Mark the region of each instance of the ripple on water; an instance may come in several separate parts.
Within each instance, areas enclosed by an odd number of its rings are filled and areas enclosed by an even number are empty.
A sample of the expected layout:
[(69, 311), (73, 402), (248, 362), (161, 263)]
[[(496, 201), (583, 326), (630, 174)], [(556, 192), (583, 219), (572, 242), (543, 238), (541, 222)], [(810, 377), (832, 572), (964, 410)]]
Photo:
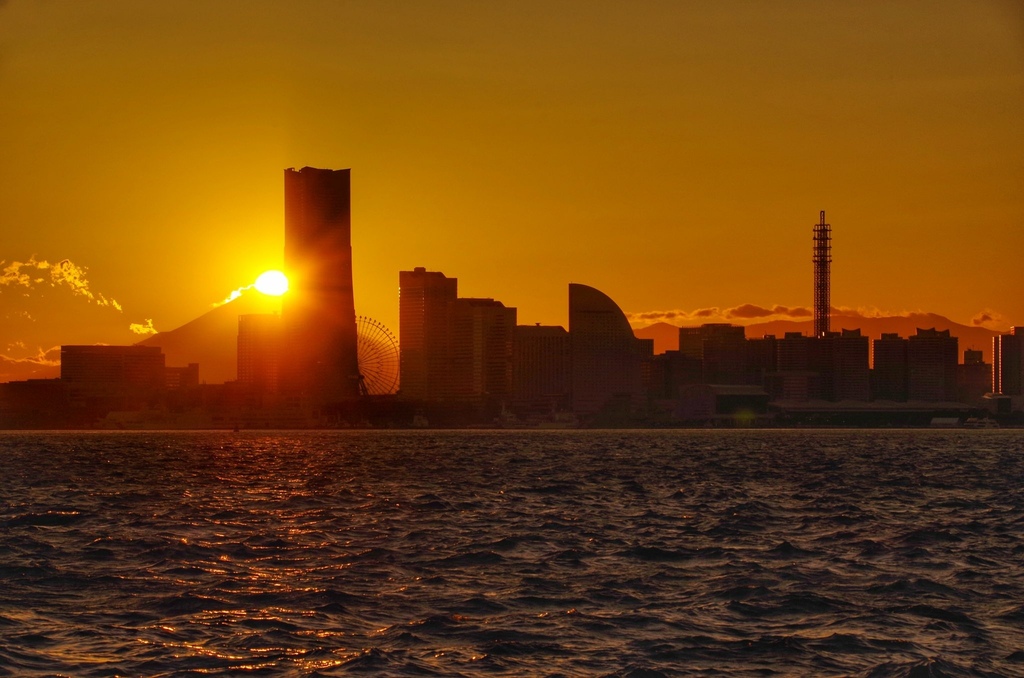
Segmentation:
[(5, 478), (0, 512), (0, 675), (208, 675), (269, 674), (478, 675), (483, 672), (577, 676), (772, 675), (950, 676), (1021, 675), (1024, 584), (1020, 531), (1024, 521), (1024, 436), (1019, 432), (899, 431), (427, 432), (385, 432), (0, 434), (0, 477)]

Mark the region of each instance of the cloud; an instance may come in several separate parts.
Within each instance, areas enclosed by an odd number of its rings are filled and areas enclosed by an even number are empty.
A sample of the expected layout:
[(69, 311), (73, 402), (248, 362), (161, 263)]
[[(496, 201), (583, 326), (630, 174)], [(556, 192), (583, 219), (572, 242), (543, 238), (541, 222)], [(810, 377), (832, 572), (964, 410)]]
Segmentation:
[(244, 286), (232, 291), (223, 301), (213, 303), (211, 307), (216, 308), (225, 304), (229, 303), (242, 296), (245, 291), (251, 289), (255, 286), (255, 282), (246, 286)]
[(119, 302), (102, 294), (93, 292), (86, 277), (87, 269), (72, 262), (68, 259), (64, 259), (54, 264), (44, 260), (37, 260), (34, 255), (25, 262), (14, 261), (9, 264), (5, 261), (0, 261), (0, 286), (9, 286), (21, 287), (33, 290), (49, 281), (50, 287), (69, 289), (74, 296), (84, 297), (90, 302), (102, 307), (111, 307), (121, 313), (122, 308)]
[(781, 305), (766, 307), (754, 304), (747, 303), (728, 308), (712, 307), (698, 309), (690, 311), (680, 310), (650, 311), (626, 314), (630, 322), (634, 324), (656, 322), (681, 322), (738, 321), (759, 320), (768, 318), (781, 319), (804, 319), (812, 316), (813, 312), (805, 307), (792, 307)]
[(0, 354), (0, 382), (15, 381), (36, 378), (53, 378), (59, 376), (60, 354), (60, 346), (54, 346), (49, 349), (38, 348), (35, 354), (19, 358), (12, 357), (8, 355)]
[(41, 366), (56, 366), (60, 364), (60, 346), (55, 346), (48, 349), (38, 348), (36, 354), (25, 358), (14, 358), (0, 354), (0, 361), (11, 364), (21, 364)]
[(144, 324), (140, 323), (131, 323), (129, 326), (130, 331), (136, 334), (143, 335), (151, 335), (159, 333), (153, 326), (153, 320), (150, 318), (146, 318)]
[(973, 326), (999, 331), (1005, 331), (1010, 324), (1009, 320), (999, 312), (991, 309), (987, 308), (976, 314), (970, 321)]

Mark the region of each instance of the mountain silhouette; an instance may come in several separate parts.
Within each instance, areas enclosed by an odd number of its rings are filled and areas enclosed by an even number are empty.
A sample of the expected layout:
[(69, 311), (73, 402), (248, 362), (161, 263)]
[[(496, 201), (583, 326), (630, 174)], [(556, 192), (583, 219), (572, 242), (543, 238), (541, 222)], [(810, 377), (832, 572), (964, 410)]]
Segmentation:
[(158, 333), (136, 344), (146, 346), (157, 346), (162, 349), (168, 366), (182, 366), (192, 363), (199, 363), (200, 382), (217, 383), (236, 380), (237, 376), (237, 343), (238, 319), (239, 315), (280, 312), (280, 297), (271, 297), (251, 289), (245, 291), (236, 299), (213, 309), (201, 316), (173, 330)]
[[(912, 313), (904, 316), (868, 317), (856, 315), (835, 314), (831, 318), (831, 327), (836, 331), (843, 329), (859, 329), (871, 339), (879, 338), (882, 333), (896, 333), (905, 338), (915, 334), (918, 328), (934, 328), (938, 330), (950, 330), (951, 335), (959, 339), (958, 347), (961, 361), (964, 349), (975, 349), (983, 352), (985, 362), (992, 363), (992, 338), (1000, 333), (985, 328), (963, 325), (935, 313)], [(813, 321), (776, 320), (746, 325), (745, 330), (746, 338), (760, 338), (768, 333), (782, 339), (786, 332), (801, 332), (809, 336), (813, 330)], [(634, 330), (635, 335), (640, 338), (654, 339), (655, 344), (655, 354), (678, 349), (678, 326), (662, 322)]]

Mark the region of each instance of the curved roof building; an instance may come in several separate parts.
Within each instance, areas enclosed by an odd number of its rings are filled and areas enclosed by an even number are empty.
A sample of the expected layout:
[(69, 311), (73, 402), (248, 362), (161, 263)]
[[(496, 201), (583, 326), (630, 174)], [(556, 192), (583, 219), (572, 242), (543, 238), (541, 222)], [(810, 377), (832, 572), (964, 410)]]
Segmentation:
[(642, 356), (639, 343), (632, 330), (625, 315), (614, 301), (599, 290), (585, 285), (572, 283), (569, 287), (569, 328), (572, 363), (571, 373), (572, 407), (577, 414), (595, 413), (612, 406), (628, 410), (639, 404), (643, 392), (641, 372)]

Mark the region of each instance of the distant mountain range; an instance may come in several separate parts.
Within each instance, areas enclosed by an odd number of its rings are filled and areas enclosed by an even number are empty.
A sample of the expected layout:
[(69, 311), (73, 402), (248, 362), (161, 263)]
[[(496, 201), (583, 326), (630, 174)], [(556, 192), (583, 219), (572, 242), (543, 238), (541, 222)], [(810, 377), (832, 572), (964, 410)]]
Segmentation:
[[(867, 317), (852, 315), (834, 315), (831, 319), (831, 327), (837, 331), (841, 329), (859, 329), (871, 339), (879, 338), (882, 333), (896, 333), (905, 338), (915, 334), (918, 328), (927, 329), (950, 330), (951, 335), (958, 337), (961, 361), (964, 349), (982, 350), (985, 362), (992, 362), (992, 338), (1000, 333), (985, 328), (963, 325), (938, 314), (928, 313), (913, 313), (905, 316)], [(759, 338), (767, 334), (782, 338), (786, 332), (800, 332), (810, 335), (814, 329), (812, 321), (779, 320), (752, 324), (745, 327), (745, 333), (748, 338)], [(636, 337), (654, 340), (656, 354), (678, 349), (678, 326), (662, 322), (634, 330)]]
[(197, 318), (173, 330), (158, 333), (136, 344), (160, 347), (165, 355), (167, 366), (183, 366), (189, 363), (199, 363), (200, 382), (217, 383), (236, 380), (237, 376), (237, 343), (238, 319), (239, 315), (280, 312), (280, 298), (268, 296), (248, 289), (237, 299), (217, 307)]

